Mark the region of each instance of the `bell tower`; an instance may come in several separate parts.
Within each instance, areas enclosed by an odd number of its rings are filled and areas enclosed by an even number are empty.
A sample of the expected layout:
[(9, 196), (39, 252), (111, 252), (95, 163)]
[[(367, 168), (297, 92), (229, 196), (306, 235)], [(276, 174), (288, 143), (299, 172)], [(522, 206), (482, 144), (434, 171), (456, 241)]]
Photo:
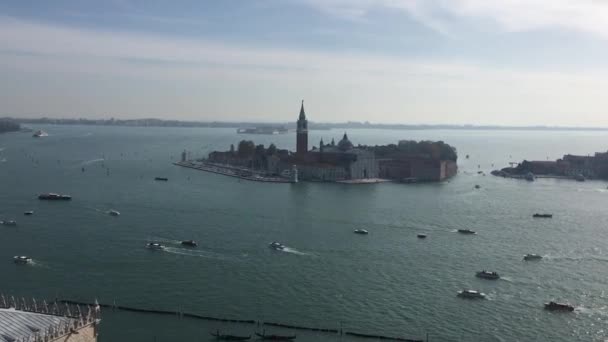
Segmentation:
[(302, 99), (301, 111), (300, 109), (299, 117), (297, 123), (297, 130), (296, 153), (301, 156), (305, 155), (308, 151), (308, 136), (307, 121), (304, 109), (303, 101)]

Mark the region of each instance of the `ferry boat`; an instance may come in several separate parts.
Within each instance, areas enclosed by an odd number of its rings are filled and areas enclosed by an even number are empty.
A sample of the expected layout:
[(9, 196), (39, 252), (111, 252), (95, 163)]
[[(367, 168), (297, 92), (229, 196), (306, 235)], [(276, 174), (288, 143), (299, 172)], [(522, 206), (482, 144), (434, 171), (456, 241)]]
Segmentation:
[(43, 200), (70, 200), (73, 198), (69, 195), (64, 195), (53, 193), (48, 193), (44, 194), (40, 194), (38, 197), (38, 199)]
[(574, 311), (574, 307), (572, 305), (564, 303), (559, 303), (551, 301), (549, 303), (545, 303), (544, 306), (546, 310), (555, 311), (570, 311), (568, 312)]
[(30, 216), (34, 214), (34, 211), (25, 211), (24, 214), (26, 216)]
[(2, 225), (9, 226), (16, 226), (17, 224), (17, 222), (13, 220), (8, 220), (6, 221), (0, 221), (1, 226)]
[(496, 272), (492, 272), (484, 270), (483, 270), (476, 273), (476, 277), (486, 279), (492, 280), (496, 280), (500, 278), (499, 274)]
[(470, 290), (464, 289), (460, 291), (459, 290), (457, 296), (464, 298), (477, 299), (484, 299), (486, 295), (485, 294), (475, 290)]
[(20, 264), (26, 264), (31, 262), (32, 260), (30, 257), (26, 256), (14, 256), (13, 259), (15, 263)]
[(196, 241), (192, 240), (186, 240), (181, 242), (181, 245), (192, 247), (197, 247), (198, 245)]
[(33, 137), (39, 138), (40, 137), (47, 137), (48, 135), (49, 134), (41, 130), (37, 130), (33, 135)]
[(146, 245), (147, 248), (155, 250), (163, 250), (165, 247), (159, 243), (151, 242)]
[(525, 256), (524, 254), (523, 260), (527, 261), (531, 261), (538, 260), (542, 259), (542, 256), (537, 254), (526, 254)]
[(536, 218), (552, 218), (553, 215), (551, 214), (544, 214), (537, 213), (533, 214), (533, 217)]
[(120, 212), (117, 211), (112, 209), (111, 211), (110, 209), (107, 213), (111, 216), (120, 216)]
[(273, 242), (269, 244), (269, 247), (275, 250), (277, 250), (281, 251), (285, 249), (285, 246), (277, 242)]
[(369, 232), (367, 230), (363, 229), (358, 229), (354, 230), (355, 235), (356, 234), (365, 235), (369, 234)]
[(462, 234), (469, 235), (476, 234), (476, 232), (469, 229), (458, 229), (457, 232)]

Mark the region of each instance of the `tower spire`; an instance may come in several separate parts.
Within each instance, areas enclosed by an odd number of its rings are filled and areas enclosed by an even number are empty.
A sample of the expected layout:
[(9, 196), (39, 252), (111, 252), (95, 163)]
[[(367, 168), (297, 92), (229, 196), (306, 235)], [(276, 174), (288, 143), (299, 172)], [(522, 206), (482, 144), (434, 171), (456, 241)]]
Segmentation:
[(306, 118), (304, 107), (304, 100), (302, 100), (300, 113), (299, 116), (299, 120), (305, 120)]

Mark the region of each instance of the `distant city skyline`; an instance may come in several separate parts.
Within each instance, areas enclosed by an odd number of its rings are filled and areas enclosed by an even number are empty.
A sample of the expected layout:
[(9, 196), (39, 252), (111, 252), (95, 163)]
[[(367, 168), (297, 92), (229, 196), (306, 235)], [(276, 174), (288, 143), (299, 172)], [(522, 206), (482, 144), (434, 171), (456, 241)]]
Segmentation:
[(304, 98), (309, 119), (316, 122), (370, 121), (374, 123), (405, 124), (596, 126), (608, 127), (608, 98), (603, 94), (608, 85), (608, 2), (555, 0), (299, 0), (138, 2), (129, 0), (28, 2), (8, 0), (0, 4), (0, 115), (22, 118), (150, 118), (201, 121), (291, 122)]

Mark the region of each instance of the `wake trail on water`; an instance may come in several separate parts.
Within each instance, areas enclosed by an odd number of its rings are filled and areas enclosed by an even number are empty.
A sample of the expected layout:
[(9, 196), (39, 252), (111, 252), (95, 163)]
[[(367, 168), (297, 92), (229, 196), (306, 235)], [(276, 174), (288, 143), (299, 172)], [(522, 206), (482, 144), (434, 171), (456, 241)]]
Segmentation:
[(94, 159), (82, 162), (80, 165), (83, 166), (90, 165), (96, 163), (105, 161), (105, 159), (103, 158), (96, 158), (98, 159)]
[(174, 247), (165, 247), (164, 251), (168, 253), (181, 255), (193, 257), (197, 257), (213, 259), (220, 260), (228, 260), (232, 258), (223, 255), (218, 253), (201, 250), (190, 249)]
[(306, 256), (312, 256), (312, 254), (300, 251), (294, 248), (288, 247), (286, 246), (285, 248), (281, 250), (283, 252), (297, 255)]

